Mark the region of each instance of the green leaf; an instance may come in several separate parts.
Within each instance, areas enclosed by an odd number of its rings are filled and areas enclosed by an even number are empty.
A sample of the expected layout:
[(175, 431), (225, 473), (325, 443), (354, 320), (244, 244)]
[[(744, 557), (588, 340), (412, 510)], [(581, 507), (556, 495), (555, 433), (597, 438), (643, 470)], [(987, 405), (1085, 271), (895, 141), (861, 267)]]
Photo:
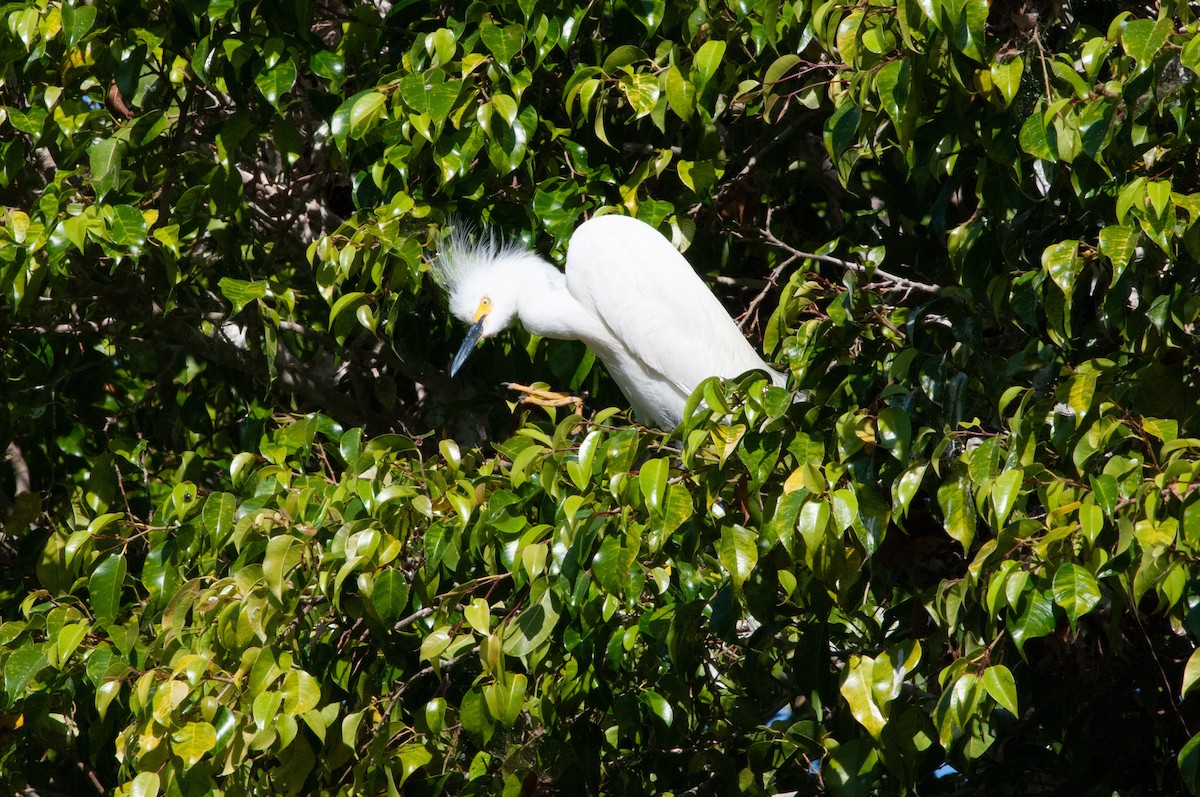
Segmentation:
[(278, 601), (282, 602), (285, 588), (290, 589), (291, 585), (288, 579), (289, 574), (299, 565), (303, 558), (305, 547), (299, 540), (286, 533), (274, 537), (268, 542), (262, 565), (264, 578), (271, 593)]
[(372, 127), (386, 115), (386, 96), (378, 91), (371, 91), (359, 97), (354, 103), (349, 112), (349, 134), (359, 139)]
[(1170, 205), (1171, 197), (1171, 182), (1166, 180), (1152, 180), (1145, 182), (1146, 194), (1155, 217), (1162, 217)]
[(1177, 763), (1182, 780), (1191, 794), (1200, 794), (1200, 732), (1191, 737), (1188, 742), (1180, 749), (1177, 758)]
[(953, 43), (961, 52), (978, 62), (983, 62), (981, 48), (986, 42), (985, 30), (989, 9), (989, 0), (955, 0), (955, 2), (942, 5), (949, 18), (948, 32)]
[(1099, 234), (1099, 252), (1110, 260), (1113, 270), (1112, 283), (1118, 281), (1136, 250), (1140, 233), (1134, 228), (1124, 225), (1111, 225), (1103, 228)]
[(1021, 149), (1033, 156), (1042, 160), (1053, 162), (1058, 161), (1056, 143), (1051, 139), (1053, 128), (1047, 124), (1040, 108), (1034, 110), (1022, 125), (1018, 138)]
[(991, 665), (984, 671), (983, 680), (986, 691), (998, 704), (1009, 712), (1015, 717), (1021, 717), (1019, 713), (1015, 680), (1010, 670), (1005, 665)]
[(283, 95), (292, 89), (298, 77), (298, 70), (295, 62), (290, 57), (282, 60), (273, 67), (257, 74), (255, 78), (255, 83), (267, 101), (277, 108), (281, 107), (280, 102)]
[(547, 588), (537, 601), (520, 612), (515, 621), (509, 624), (504, 639), (504, 652), (510, 656), (524, 657), (530, 655), (549, 640), (559, 621), (560, 615), (556, 593)]
[(893, 482), (892, 491), (893, 502), (900, 517), (907, 514), (908, 509), (923, 479), (929, 463), (920, 461), (912, 464), (904, 470), (898, 478)]
[(649, 60), (647, 55), (641, 48), (631, 45), (621, 45), (616, 48), (606, 57), (601, 70), (607, 74), (612, 75), (623, 68), (638, 62)]
[(132, 206), (128, 205), (117, 205), (112, 208), (111, 235), (113, 243), (124, 246), (138, 247), (144, 244), (146, 239), (147, 225), (142, 213)]
[(1053, 603), (1048, 596), (1033, 587), (1022, 592), (1019, 603), (1010, 599), (1010, 605), (1023, 607), (1022, 613), (1014, 619), (1010, 614), (1008, 625), (1014, 643), (1023, 655), (1025, 644), (1028, 640), (1047, 636), (1055, 630)]
[(223, 296), (233, 304), (231, 313), (235, 315), (251, 302), (263, 299), (267, 296), (268, 286), (266, 281), (256, 281), (252, 282), (244, 280), (225, 277), (219, 281), (218, 286)]
[(609, 537), (603, 541), (599, 550), (592, 561), (592, 574), (607, 593), (621, 595), (629, 582), (629, 574), (635, 558), (634, 552), (623, 545), (622, 541), (615, 537)]
[(85, 622), (67, 624), (59, 631), (55, 646), (55, 652), (59, 670), (62, 669), (91, 629), (90, 624)]
[(592, 466), (597, 446), (602, 435), (599, 430), (591, 430), (580, 444), (577, 455), (569, 457), (565, 460), (566, 467), (569, 477), (578, 489), (585, 490), (591, 480), (592, 472)]
[(1073, 292), (1076, 280), (1082, 268), (1082, 260), (1078, 254), (1079, 240), (1065, 240), (1049, 246), (1042, 252), (1042, 264), (1043, 268), (1064, 293), (1069, 295)]
[(404, 617), (404, 613), (407, 609), (409, 597), (409, 579), (404, 573), (396, 569), (386, 569), (376, 575), (371, 594), (371, 601), (381, 621), (388, 625), (393, 625)]
[(852, 12), (842, 19), (838, 26), (836, 34), (836, 48), (838, 57), (846, 64), (850, 66), (857, 66), (862, 24), (866, 14), (860, 9)]
[(524, 674), (504, 675), (498, 682), (484, 686), (483, 693), (485, 702), (492, 717), (502, 725), (508, 727), (513, 725), (519, 717), (524, 705), (527, 683), (527, 678)]
[(968, 552), (974, 537), (976, 521), (974, 503), (971, 498), (968, 478), (964, 472), (956, 479), (946, 481), (938, 488), (938, 502), (942, 512), (944, 525), (948, 534), (962, 546), (964, 553)]
[(494, 721), (488, 710), (487, 702), (485, 701), (483, 688), (475, 686), (464, 695), (459, 705), (459, 717), (463, 728), (470, 733), (480, 737), (486, 742), (491, 736), (494, 731)]
[(126, 559), (120, 551), (104, 557), (91, 574), (88, 583), (90, 605), (98, 623), (111, 623), (116, 619), (121, 607), (121, 600), (127, 568)]
[(400, 786), (418, 771), (433, 761), (433, 753), (422, 743), (409, 743), (400, 747), (398, 753), (402, 770)]
[(115, 188), (119, 181), (121, 170), (121, 143), (115, 138), (107, 138), (96, 142), (88, 148), (91, 183), (97, 202)]
[(1139, 71), (1145, 71), (1151, 64), (1156, 56), (1166, 43), (1172, 29), (1172, 20), (1170, 16), (1165, 15), (1158, 20), (1144, 19), (1133, 20), (1127, 23), (1121, 33), (1121, 43), (1126, 53), (1136, 61)]
[(215, 546), (219, 546), (223, 544), (233, 528), (237, 503), (236, 499), (232, 494), (223, 492), (214, 492), (207, 497), (201, 512), (201, 519), (210, 539)]
[(1003, 527), (1016, 502), (1024, 477), (1023, 470), (1019, 467), (1002, 472), (993, 482), (990, 491), (990, 497), (997, 520), (997, 527)]
[(491, 104), (505, 121), (511, 126), (517, 123), (520, 107), (516, 100), (506, 94), (497, 92), (493, 95), (491, 100)]
[(877, 702), (874, 688), (875, 660), (868, 657), (855, 655), (851, 657), (840, 690), (855, 719), (875, 738), (879, 738), (887, 724), (888, 718), (883, 714), (883, 709)]
[(824, 138), (828, 152), (835, 160), (843, 158), (846, 154), (857, 141), (858, 126), (862, 116), (861, 109), (853, 102), (847, 100), (841, 102), (825, 123)]
[(626, 74), (621, 78), (620, 87), (630, 105), (634, 109), (637, 119), (645, 116), (653, 111), (659, 98), (660, 89), (658, 79), (653, 75), (642, 72), (636, 72), (632, 74)]
[(667, 489), (667, 496), (661, 521), (661, 528), (668, 534), (676, 530), (692, 516), (694, 510), (691, 495), (687, 488), (679, 484), (670, 484)]
[(890, 61), (882, 66), (875, 75), (875, 85), (885, 110), (898, 132), (904, 129), (904, 113), (911, 90), (912, 75), (910, 61), (906, 58)]
[(1082, 567), (1072, 563), (1065, 563), (1058, 568), (1053, 580), (1052, 589), (1055, 602), (1066, 611), (1069, 620), (1073, 628), (1079, 619), (1092, 610), (1101, 600), (1099, 584), (1091, 573)]
[(201, 760), (207, 753), (215, 748), (217, 743), (217, 736), (215, 728), (209, 722), (189, 722), (180, 729), (172, 734), (172, 752), (183, 760), (185, 770), (189, 769)]
[(696, 53), (693, 62), (693, 81), (695, 85), (697, 96), (702, 95), (708, 83), (715, 74), (721, 63), (726, 49), (726, 42), (722, 40), (710, 39), (704, 43)]
[(515, 488), (520, 487), (528, 478), (528, 474), (535, 460), (539, 460), (546, 454), (546, 449), (542, 446), (534, 444), (526, 446), (513, 460), (509, 472), (509, 478), (511, 485)]
[(1023, 70), (1023, 58), (1018, 55), (1002, 62), (998, 61), (990, 65), (990, 72), (993, 83), (1000, 92), (1006, 106), (1011, 105), (1020, 87)]
[(1082, 531), (1090, 543), (1094, 544), (1103, 528), (1104, 522), (1104, 513), (1100, 506), (1089, 503), (1081, 506), (1078, 512)]
[[(354, 310), (368, 302), (370, 297), (363, 291), (350, 291), (339, 295), (331, 307), (328, 322), (329, 328), (335, 331), (335, 337), (339, 337), (344, 340), (354, 322), (351, 320), (344, 321), (338, 325), (338, 319), (344, 315), (347, 310)], [(350, 316), (345, 316), (350, 320)]]
[(453, 639), (447, 628), (436, 628), (426, 636), (422, 642), (419, 655), (421, 661), (438, 659), (441, 655), (450, 645)]
[(644, 500), (652, 513), (662, 516), (663, 511), (669, 473), (669, 461), (664, 458), (654, 458), (643, 463), (639, 472), (639, 483)]
[(6, 19), (8, 30), (19, 38), (25, 50), (30, 50), (39, 33), (39, 9), (35, 6), (30, 6), (18, 12), (9, 12)]
[(788, 78), (791, 74), (793, 69), (802, 63), (802, 59), (797, 54), (789, 53), (780, 56), (770, 65), (764, 74), (762, 83), (770, 90), (774, 90), (776, 84)]
[(900, 461), (907, 461), (909, 448), (911, 440), (911, 425), (908, 414), (903, 409), (888, 407), (879, 412), (877, 424), (877, 437), (879, 444), (889, 451)]
[[(43, 109), (36, 106), (25, 110), (10, 106), (8, 107), (0, 106), (0, 123), (7, 117), (8, 122), (17, 130), (27, 133), (36, 140), (41, 140), (48, 113)], [(36, 14), (36, 9), (30, 8), (29, 10)]]
[(1176, 440), (1179, 434), (1179, 426), (1177, 420), (1169, 418), (1165, 419), (1145, 417), (1142, 420), (1142, 427), (1147, 432), (1165, 443), (1170, 443)]
[(1099, 375), (1097, 371), (1080, 369), (1072, 376), (1068, 384), (1068, 404), (1075, 413), (1076, 424), (1077, 428), (1091, 409), (1095, 397), (1097, 380)]
[(523, 45), (525, 35), (522, 27), (515, 24), (506, 25), (502, 28), (493, 24), (486, 24), (480, 26), (480, 36), (484, 44), (502, 67), (508, 68), (511, 60), (519, 53)]
[(74, 47), (91, 31), (97, 16), (97, 8), (93, 6), (84, 4), (79, 5), (64, 3), (61, 8), (61, 18), (67, 46)]
[(685, 122), (689, 120), (694, 112), (696, 94), (694, 85), (686, 78), (678, 67), (672, 65), (666, 72), (664, 79), (664, 86), (667, 100), (672, 110)]
[(78, 251), (83, 252), (85, 248), (90, 221), (89, 217), (83, 214), (66, 218), (62, 223), (62, 229), (65, 236), (75, 247)]
[(736, 524), (722, 529), (718, 550), (718, 556), (721, 566), (730, 577), (736, 590), (740, 590), (752, 571), (758, 560), (757, 537), (756, 532)]
[(129, 785), (129, 797), (157, 797), (160, 790), (160, 778), (157, 772), (151, 772), (145, 771), (138, 774)]
[(10, 654), (4, 664), (4, 686), (9, 700), (19, 700), (24, 697), (25, 689), (39, 674), (48, 664), (48, 659), (39, 647), (25, 646), (17, 649)]
[(345, 61), (339, 54), (330, 51), (320, 50), (311, 55), (309, 61), (309, 67), (313, 73), (325, 79), (335, 81), (340, 80), (345, 74)]
[(810, 562), (825, 543), (831, 511), (829, 504), (826, 500), (817, 499), (808, 501), (801, 509), (797, 525), (805, 544), (805, 555)]
[(1185, 666), (1180, 693), (1181, 698), (1187, 696), (1200, 682), (1200, 648), (1196, 648), (1190, 656)]
[(491, 609), (486, 599), (476, 597), (464, 610), (463, 615), (469, 626), (476, 631), (482, 634), (488, 634), (490, 631)]
[(670, 703), (661, 695), (655, 691), (646, 689), (647, 690), (640, 690), (638, 694), (639, 698), (665, 726), (669, 727), (673, 724), (674, 713)]
[(282, 698), (281, 711), (285, 714), (293, 716), (302, 714), (312, 709), (318, 705), (321, 695), (321, 687), (313, 676), (302, 670), (290, 670), (285, 675), (279, 687)]
[(442, 71), (435, 69), (423, 75), (410, 75), (400, 80), (400, 91), (405, 103), (417, 113), (427, 114), (434, 123), (439, 125), (444, 122), (452, 110), (461, 90), (463, 82), (459, 80), (445, 80)]
[(441, 28), (426, 35), (425, 40), (426, 51), (433, 55), (438, 64), (446, 64), (452, 60), (457, 52), (457, 37), (454, 31), (447, 28)]

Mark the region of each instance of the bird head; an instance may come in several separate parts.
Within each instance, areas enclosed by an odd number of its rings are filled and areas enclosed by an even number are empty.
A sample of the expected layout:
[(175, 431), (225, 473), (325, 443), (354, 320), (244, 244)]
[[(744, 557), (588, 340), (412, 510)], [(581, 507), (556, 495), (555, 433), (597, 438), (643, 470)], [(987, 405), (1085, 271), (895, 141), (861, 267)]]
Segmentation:
[(440, 253), (433, 263), (432, 271), (436, 280), (448, 294), (451, 313), (471, 328), (451, 363), (451, 376), (455, 375), (481, 338), (492, 337), (511, 325), (517, 313), (517, 285), (510, 277), (508, 265), (517, 256), (523, 255), (521, 250), (500, 244), (491, 236), (481, 236), (472, 241), (471, 229), (456, 226), (445, 239)]

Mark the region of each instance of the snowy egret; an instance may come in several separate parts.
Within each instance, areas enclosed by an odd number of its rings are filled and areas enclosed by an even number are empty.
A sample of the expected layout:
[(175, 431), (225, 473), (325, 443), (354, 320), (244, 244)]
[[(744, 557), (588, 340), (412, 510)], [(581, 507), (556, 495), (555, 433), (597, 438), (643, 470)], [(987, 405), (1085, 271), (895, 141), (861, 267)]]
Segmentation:
[(765, 371), (777, 386), (785, 384), (785, 376), (767, 365), (742, 334), (723, 306), (670, 242), (650, 225), (630, 217), (610, 215), (591, 218), (576, 229), (568, 244), (565, 274), (532, 252), (485, 235), (473, 243), (463, 231), (454, 229), (433, 265), (436, 280), (447, 290), (452, 314), (472, 327), (450, 366), (454, 376), (480, 339), (494, 336), (517, 319), (533, 334), (549, 338), (581, 340), (600, 358), (640, 418), (670, 430), (680, 421), (691, 390), (711, 376), (730, 378), (755, 369)]

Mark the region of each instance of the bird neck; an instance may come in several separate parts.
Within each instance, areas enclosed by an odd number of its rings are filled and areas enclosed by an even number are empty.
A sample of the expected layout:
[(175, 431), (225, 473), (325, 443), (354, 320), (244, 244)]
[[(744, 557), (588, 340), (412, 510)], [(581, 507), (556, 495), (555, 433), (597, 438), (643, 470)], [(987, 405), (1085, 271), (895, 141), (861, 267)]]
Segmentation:
[(565, 275), (555, 267), (537, 257), (532, 257), (521, 262), (523, 289), (518, 298), (517, 316), (528, 331), (542, 337), (567, 340), (580, 340), (601, 352), (612, 348), (612, 334), (603, 323), (573, 297), (568, 289)]

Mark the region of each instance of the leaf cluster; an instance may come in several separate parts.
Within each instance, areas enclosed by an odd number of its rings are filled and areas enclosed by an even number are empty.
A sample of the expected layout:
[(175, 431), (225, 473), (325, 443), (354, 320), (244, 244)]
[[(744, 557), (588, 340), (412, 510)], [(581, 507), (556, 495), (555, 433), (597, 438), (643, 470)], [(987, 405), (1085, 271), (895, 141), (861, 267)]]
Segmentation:
[[(968, 0), (538, 3), (80, 3), (31, 0), (0, 5), (0, 443), (0, 783), (12, 791), (146, 795), (281, 793), (695, 793), (1200, 792), (1198, 553), (1200, 549), (1200, 304), (1199, 21), (1187, 3), (1108, 6)], [(557, 257), (580, 220), (603, 209), (638, 216), (671, 236), (790, 377), (787, 391), (754, 374), (699, 386), (678, 429), (659, 434), (608, 408), (580, 417), (509, 412), (495, 392), (469, 387), (528, 375), (592, 393), (599, 408), (622, 399), (582, 346), (507, 333), (455, 385), (442, 372), (458, 335), (427, 272), (427, 258), (452, 213), (498, 227)]]

